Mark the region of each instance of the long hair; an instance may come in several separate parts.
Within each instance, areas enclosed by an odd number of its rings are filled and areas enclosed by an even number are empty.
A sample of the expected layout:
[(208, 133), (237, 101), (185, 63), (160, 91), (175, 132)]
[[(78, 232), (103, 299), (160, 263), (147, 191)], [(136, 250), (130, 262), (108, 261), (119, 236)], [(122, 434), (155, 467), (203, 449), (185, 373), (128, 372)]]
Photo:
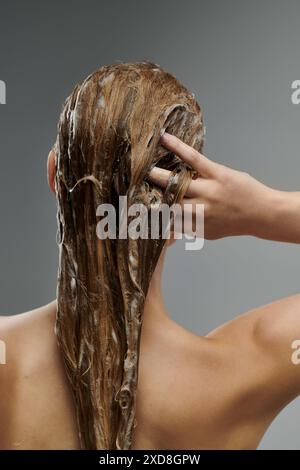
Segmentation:
[[(57, 297), (56, 335), (74, 398), (81, 446), (85, 449), (130, 449), (134, 427), (138, 424), (135, 417), (140, 342), (144, 304), (152, 275), (166, 240), (161, 236), (157, 239), (110, 238), (100, 239), (97, 235), (97, 207), (101, 204), (112, 204), (117, 210), (119, 196), (127, 196), (127, 205), (142, 203), (148, 208), (154, 205), (180, 203), (193, 175), (193, 170), (175, 155), (160, 145), (159, 138), (165, 130), (175, 135), (198, 150), (202, 147), (204, 130), (201, 110), (193, 95), (172, 75), (153, 62), (145, 61), (136, 63), (120, 63), (101, 67), (78, 84), (64, 103), (59, 122), (55, 149), (57, 157), (55, 182), (57, 205), (59, 259)], [(166, 191), (162, 190), (146, 178), (154, 164), (173, 171)]]

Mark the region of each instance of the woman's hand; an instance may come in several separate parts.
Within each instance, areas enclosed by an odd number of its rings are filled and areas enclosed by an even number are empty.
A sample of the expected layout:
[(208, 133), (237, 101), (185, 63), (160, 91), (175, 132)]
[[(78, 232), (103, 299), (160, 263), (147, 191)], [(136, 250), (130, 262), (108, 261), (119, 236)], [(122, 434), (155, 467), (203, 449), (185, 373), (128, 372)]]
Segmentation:
[[(198, 178), (192, 180), (186, 193), (183, 203), (193, 203), (204, 204), (204, 238), (212, 240), (228, 236), (243, 235), (253, 235), (268, 238), (264, 235), (272, 221), (273, 217), (272, 207), (278, 203), (280, 192), (261, 183), (246, 173), (234, 170), (209, 159), (171, 134), (164, 133), (161, 139), (161, 144), (179, 157), (192, 168), (198, 172)], [(155, 167), (150, 172), (149, 179), (162, 188), (166, 188), (171, 171)]]

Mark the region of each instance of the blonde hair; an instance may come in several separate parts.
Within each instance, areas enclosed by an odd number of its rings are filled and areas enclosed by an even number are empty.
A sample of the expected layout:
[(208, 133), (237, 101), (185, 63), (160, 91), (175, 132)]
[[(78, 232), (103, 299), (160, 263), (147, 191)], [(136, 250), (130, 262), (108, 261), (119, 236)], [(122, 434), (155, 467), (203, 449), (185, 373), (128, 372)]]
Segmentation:
[[(159, 140), (165, 129), (200, 151), (203, 140), (202, 112), (193, 95), (172, 75), (153, 62), (144, 61), (137, 63), (121, 63), (101, 67), (76, 86), (64, 104), (60, 118), (55, 149), (57, 156), (56, 179), (59, 262), (58, 277), (56, 334), (75, 401), (81, 446), (86, 449), (130, 449), (135, 421), (136, 396), (138, 380), (139, 351), (144, 303), (152, 275), (166, 239), (99, 239), (96, 234), (96, 210), (99, 204), (108, 203), (117, 206), (118, 195), (127, 195), (128, 206), (141, 202), (148, 207), (154, 204), (180, 202), (194, 172), (176, 156), (160, 145)], [(146, 178), (154, 164), (172, 170), (172, 177), (166, 190), (162, 190)]]

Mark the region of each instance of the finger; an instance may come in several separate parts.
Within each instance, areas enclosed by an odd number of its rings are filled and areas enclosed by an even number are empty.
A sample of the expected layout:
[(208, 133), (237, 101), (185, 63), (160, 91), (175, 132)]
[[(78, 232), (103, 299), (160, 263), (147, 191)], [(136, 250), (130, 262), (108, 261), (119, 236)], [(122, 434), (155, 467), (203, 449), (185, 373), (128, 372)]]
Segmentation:
[[(148, 176), (149, 179), (156, 184), (162, 188), (166, 188), (168, 184), (171, 175), (171, 171), (157, 167), (153, 167)], [(195, 197), (199, 195), (199, 191), (200, 181), (198, 180), (191, 180), (190, 184), (185, 193), (185, 196), (190, 197)]]
[(156, 184), (162, 188), (166, 188), (171, 175), (171, 171), (154, 166), (151, 170), (148, 176), (149, 179)]
[(174, 225), (176, 233), (183, 233), (196, 236), (202, 238), (204, 237), (204, 203), (198, 198), (184, 198), (181, 202), (181, 210), (175, 211), (175, 225)]
[(170, 150), (178, 156), (185, 162), (190, 165), (193, 169), (197, 171), (202, 175), (211, 175), (215, 167), (216, 163), (210, 160), (195, 149), (185, 143), (175, 136), (166, 132), (161, 136), (160, 141), (164, 146)]

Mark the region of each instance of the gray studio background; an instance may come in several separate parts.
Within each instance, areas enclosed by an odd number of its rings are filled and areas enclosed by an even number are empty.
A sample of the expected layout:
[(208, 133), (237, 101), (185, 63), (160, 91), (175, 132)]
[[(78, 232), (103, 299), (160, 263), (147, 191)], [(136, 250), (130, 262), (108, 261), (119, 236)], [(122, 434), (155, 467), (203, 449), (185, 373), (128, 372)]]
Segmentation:
[[(0, 313), (5, 314), (20, 313), (51, 301), (55, 296), (57, 262), (55, 201), (46, 184), (46, 158), (56, 133), (56, 125), (62, 102), (77, 82), (103, 64), (121, 61), (152, 60), (176, 75), (195, 95), (203, 109), (207, 131), (205, 153), (210, 157), (234, 168), (246, 171), (269, 185), (288, 190), (300, 190), (299, 128), (300, 107), (291, 103), (291, 83), (300, 78), (300, 1), (191, 1), (126, 0), (95, 1), (0, 1), (0, 78), (7, 84), (7, 105), (0, 105), (0, 211), (1, 215), (0, 248)], [(187, 328), (202, 335), (238, 314), (276, 299), (298, 293), (300, 288), (300, 247), (244, 237), (206, 242), (203, 251), (187, 252), (181, 240), (168, 253), (164, 276), (164, 289), (168, 307), (174, 319)], [(300, 449), (299, 417), (300, 397), (281, 413), (263, 438), (260, 449)]]

